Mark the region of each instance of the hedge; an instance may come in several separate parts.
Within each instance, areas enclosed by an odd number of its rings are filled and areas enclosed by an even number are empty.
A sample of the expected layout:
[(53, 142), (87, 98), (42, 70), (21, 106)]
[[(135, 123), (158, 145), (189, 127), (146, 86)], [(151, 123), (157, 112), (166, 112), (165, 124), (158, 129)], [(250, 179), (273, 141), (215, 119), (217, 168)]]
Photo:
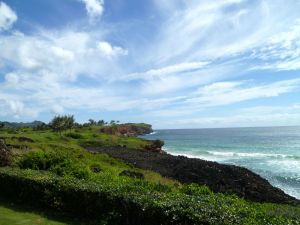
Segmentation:
[[(60, 177), (49, 172), (44, 171), (22, 170), (15, 168), (0, 168), (0, 193), (11, 198), (34, 205), (53, 208), (64, 212), (68, 214), (83, 218), (106, 218), (108, 224), (137, 225), (157, 225), (161, 224), (166, 225), (170, 224), (175, 225), (212, 224), (293, 224), (300, 224), (300, 209), (286, 206), (281, 206), (277, 209), (283, 210), (281, 214), (274, 214), (270, 213), (268, 205), (258, 204), (252, 204), (233, 196), (228, 196), (212, 193), (206, 189), (200, 190), (196, 190), (195, 186), (189, 186), (184, 188), (180, 191), (174, 191), (157, 186), (149, 185), (143, 181), (135, 181), (135, 179), (123, 177), (117, 178), (112, 178), (108, 175), (103, 176), (101, 182), (80, 180), (72, 178)], [(294, 214), (285, 214), (292, 210)]]

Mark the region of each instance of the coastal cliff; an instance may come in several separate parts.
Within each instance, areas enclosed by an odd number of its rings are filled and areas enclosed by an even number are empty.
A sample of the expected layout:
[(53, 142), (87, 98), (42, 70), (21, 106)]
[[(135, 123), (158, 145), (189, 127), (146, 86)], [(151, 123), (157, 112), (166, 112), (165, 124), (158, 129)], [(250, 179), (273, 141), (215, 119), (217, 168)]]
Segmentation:
[(152, 127), (152, 125), (143, 123), (125, 123), (127, 124), (114, 125), (102, 127), (100, 130), (101, 133), (103, 133), (120, 136), (138, 136), (142, 135), (149, 134), (152, 132), (153, 132)]

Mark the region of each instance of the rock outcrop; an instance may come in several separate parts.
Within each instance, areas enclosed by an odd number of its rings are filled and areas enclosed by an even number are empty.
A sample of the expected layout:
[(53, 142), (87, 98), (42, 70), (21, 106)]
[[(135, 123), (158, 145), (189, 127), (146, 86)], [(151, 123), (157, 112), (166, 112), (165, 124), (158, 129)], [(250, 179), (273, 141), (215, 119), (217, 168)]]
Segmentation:
[(163, 144), (164, 146), (164, 141), (158, 140), (151, 140), (150, 142), (149, 140), (149, 145), (145, 146), (145, 150), (158, 153), (162, 154), (166, 154), (166, 153), (163, 149), (162, 151)]
[(249, 200), (260, 202), (266, 202), (292, 204), (300, 204), (300, 201), (286, 194), (281, 190), (274, 187), (265, 179), (245, 168), (231, 165), (225, 165), (214, 162), (180, 156), (175, 156), (167, 154), (161, 154), (146, 150), (141, 150), (121, 148), (114, 148), (90, 147), (86, 150), (93, 152), (102, 152), (108, 154), (109, 156), (123, 160), (128, 163), (133, 164), (135, 167), (155, 171), (166, 177), (173, 178), (183, 183), (196, 183), (209, 186), (211, 190), (217, 192), (232, 193)]
[(152, 132), (153, 132), (152, 127), (151, 125), (142, 123), (140, 124), (133, 124), (129, 123), (127, 124), (113, 125), (104, 127), (100, 129), (100, 132), (103, 133), (121, 136), (138, 136), (148, 134)]

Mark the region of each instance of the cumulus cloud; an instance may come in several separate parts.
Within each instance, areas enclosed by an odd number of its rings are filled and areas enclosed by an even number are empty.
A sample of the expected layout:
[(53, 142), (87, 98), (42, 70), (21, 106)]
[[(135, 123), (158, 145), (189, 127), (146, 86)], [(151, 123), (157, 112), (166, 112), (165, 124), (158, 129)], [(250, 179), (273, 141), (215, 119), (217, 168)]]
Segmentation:
[(15, 119), (17, 119), (27, 117), (33, 118), (37, 117), (39, 113), (40, 112), (35, 109), (32, 109), (25, 107), (24, 103), (21, 101), (13, 99), (2, 99), (0, 95), (0, 116), (3, 117), (12, 117)]
[(102, 42), (98, 42), (97, 47), (100, 52), (105, 55), (109, 57), (113, 56), (122, 55), (126, 55), (128, 54), (128, 50), (122, 48), (117, 46), (113, 46), (109, 43), (104, 41), (100, 41)]
[(79, 0), (81, 1), (85, 4), (86, 10), (92, 22), (96, 19), (101, 17), (103, 13), (104, 9), (104, 0)]
[[(127, 54), (127, 50), (104, 41), (100, 33), (86, 32), (82, 32), (71, 30), (63, 30), (49, 31), (42, 30), (32, 34), (26, 34), (19, 32), (14, 32), (8, 35), (0, 35), (0, 43), (1, 47), (0, 56), (0, 61), (4, 61), (3, 65), (4, 81), (0, 82), (0, 95), (2, 116), (28, 117), (36, 117), (39, 113), (44, 112), (55, 114), (64, 112), (66, 109), (107, 110), (112, 110), (129, 109), (133, 101), (117, 96), (112, 93), (104, 93), (102, 89), (106, 88), (107, 84), (103, 81), (110, 79), (112, 73), (119, 74), (117, 62), (115, 60), (119, 57)], [(92, 81), (87, 87), (83, 86), (77, 80), (80, 76)], [(11, 72), (5, 73), (6, 69)]]
[(11, 28), (13, 24), (17, 21), (18, 18), (16, 13), (5, 3), (4, 2), (0, 2), (0, 31), (3, 30), (7, 30)]
[(26, 35), (19, 32), (6, 36), (0, 36), (1, 45), (0, 60), (2, 60), (9, 64), (18, 70), (33, 71), (42, 70), (46, 70), (61, 76), (75, 78), (81, 74), (84, 74), (88, 76), (93, 76), (93, 75), (104, 78), (108, 71), (114, 72), (110, 69), (119, 67), (115, 63), (111, 58), (112, 56), (115, 58), (127, 54), (128, 51), (118, 46), (113, 46), (109, 43), (104, 41), (99, 41), (97, 35), (94, 38), (94, 34), (89, 32), (80, 32), (65, 30), (57, 32), (45, 31), (32, 35)]

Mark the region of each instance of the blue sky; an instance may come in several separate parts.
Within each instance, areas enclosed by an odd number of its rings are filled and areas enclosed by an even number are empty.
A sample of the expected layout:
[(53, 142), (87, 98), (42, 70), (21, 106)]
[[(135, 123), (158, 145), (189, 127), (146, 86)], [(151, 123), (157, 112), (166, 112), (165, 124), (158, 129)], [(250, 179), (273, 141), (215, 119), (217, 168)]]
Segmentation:
[(78, 121), (83, 122), (89, 119), (119, 120), (123, 122), (147, 122), (153, 124), (155, 128), (190, 128), (215, 127), (300, 125), (300, 2), (296, 0), (200, 0), (150, 0), (25, 0), (0, 0), (0, 120), (15, 121), (50, 120), (55, 114), (74, 114)]

